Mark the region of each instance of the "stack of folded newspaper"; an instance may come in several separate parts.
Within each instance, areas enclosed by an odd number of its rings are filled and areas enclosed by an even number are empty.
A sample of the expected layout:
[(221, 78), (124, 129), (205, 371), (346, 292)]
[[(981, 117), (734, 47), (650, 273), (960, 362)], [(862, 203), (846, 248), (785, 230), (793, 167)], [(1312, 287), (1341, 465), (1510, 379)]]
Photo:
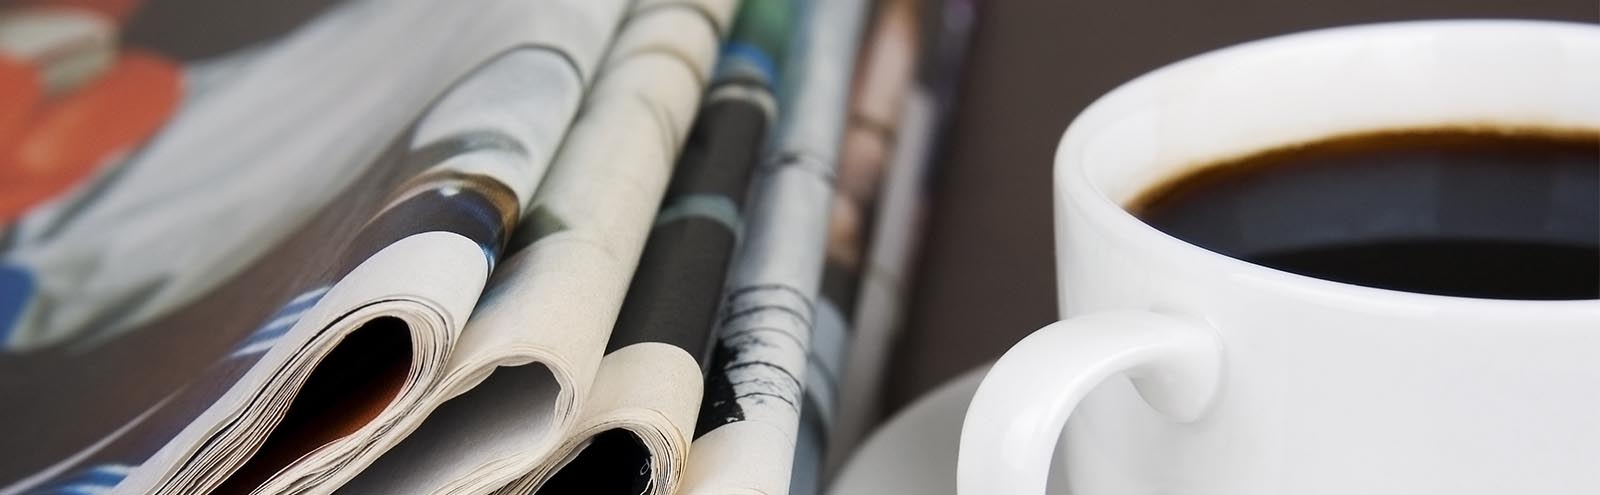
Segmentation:
[(0, 347), (0, 494), (43, 493), (717, 493), (812, 494), (879, 413), (874, 399), (914, 255), (930, 157), (970, 22), (971, 0), (303, 0), (21, 0), (0, 4)]

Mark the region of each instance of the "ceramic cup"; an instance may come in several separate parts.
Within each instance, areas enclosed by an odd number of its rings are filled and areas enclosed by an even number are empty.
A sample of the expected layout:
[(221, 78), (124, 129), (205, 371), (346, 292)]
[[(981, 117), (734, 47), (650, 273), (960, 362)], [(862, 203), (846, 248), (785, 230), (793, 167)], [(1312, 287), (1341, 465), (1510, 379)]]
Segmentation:
[(1196, 164), (1298, 142), (1363, 131), (1469, 124), (1600, 129), (1600, 26), (1526, 21), (1438, 21), (1357, 26), (1302, 33), (1239, 45), (1173, 64), (1125, 84), (1093, 104), (1069, 126), (1057, 151), (1054, 173), (1059, 303), (1063, 318), (1019, 342), (987, 374), (964, 419), (957, 475), (960, 495), (1043, 494), (1054, 463), (1066, 478), (1049, 480), (1050, 492), (1079, 495), (1536, 494), (1600, 493), (1600, 300), (1518, 301), (1434, 296), (1349, 285), (1277, 271), (1217, 254), (1158, 232), (1121, 208), (1138, 194)]

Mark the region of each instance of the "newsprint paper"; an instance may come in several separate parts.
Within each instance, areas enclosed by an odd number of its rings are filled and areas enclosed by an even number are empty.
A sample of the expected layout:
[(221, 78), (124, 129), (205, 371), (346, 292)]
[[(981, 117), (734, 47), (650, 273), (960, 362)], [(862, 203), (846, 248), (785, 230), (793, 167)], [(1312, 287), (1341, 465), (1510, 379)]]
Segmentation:
[[(100, 115), (100, 125), (125, 125), (123, 141), (99, 154), (44, 154), (57, 170), (88, 170), (66, 192), (24, 207), (4, 229), (0, 338), (5, 344), (0, 431), (11, 445), (30, 445), (0, 466), (1, 493), (47, 492), (182, 493), (206, 492), (330, 492), (410, 431), (438, 396), (466, 322), (561, 144), (627, 4), (620, 0), (474, 0), (471, 5), (423, 0), (282, 2), (154, 3), (131, 20), (99, 7), (40, 12), (9, 4), (0, 13), (0, 45), (55, 42), (32, 33), (65, 33), (66, 58), (39, 58), (51, 71), (56, 98), (132, 87), (153, 100)], [(199, 31), (186, 28), (201, 13), (212, 22), (246, 28)], [(125, 29), (119, 45), (97, 41), (94, 29)], [(47, 190), (60, 178), (28, 177), (23, 188)], [(103, 16), (100, 21), (72, 24), (74, 16)]]
[(741, 214), (751, 176), (777, 112), (773, 90), (775, 62), (781, 61), (794, 20), (792, 0), (747, 0), (738, 14), (655, 222), (599, 369), (582, 417), (552, 461), (528, 481), (545, 493), (617, 493), (670, 495), (677, 492), (686, 462), (705, 380), (702, 370), (709, 360), (711, 334), (729, 265), (742, 229)]
[(565, 435), (588, 407), (602, 355), (668, 181), (714, 63), (719, 34), (731, 20), (735, 2), (726, 0), (652, 0), (637, 2), (627, 14), (558, 157), (537, 193), (505, 263), (498, 269), (449, 362), (440, 389), (438, 408), (417, 430), (346, 487), (351, 493), (530, 493)]
[(788, 494), (816, 298), (822, 270), (828, 218), (859, 33), (867, 5), (857, 0), (819, 0), (804, 3), (783, 72), (780, 122), (771, 151), (757, 171), (744, 244), (734, 262), (718, 322), (715, 349), (683, 488), (685, 494), (756, 493), (778, 495)]

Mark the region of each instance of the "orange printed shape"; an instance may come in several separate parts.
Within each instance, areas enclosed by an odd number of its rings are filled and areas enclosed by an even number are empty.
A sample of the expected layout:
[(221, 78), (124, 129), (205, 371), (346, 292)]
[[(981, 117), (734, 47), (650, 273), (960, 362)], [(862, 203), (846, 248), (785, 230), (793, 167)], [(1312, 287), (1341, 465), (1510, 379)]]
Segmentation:
[(35, 204), (57, 195), (94, 174), (99, 165), (118, 154), (137, 147), (150, 137), (172, 116), (181, 96), (181, 75), (176, 64), (154, 55), (129, 50), (98, 79), (79, 90), (44, 104), (18, 142), (0, 162), (0, 182), (7, 191), (0, 199), (0, 224), (7, 223)]
[(36, 68), (26, 62), (0, 54), (0, 103), (0, 144), (0, 157), (12, 148), (19, 139), (30, 117), (42, 98), (43, 90), (40, 76)]

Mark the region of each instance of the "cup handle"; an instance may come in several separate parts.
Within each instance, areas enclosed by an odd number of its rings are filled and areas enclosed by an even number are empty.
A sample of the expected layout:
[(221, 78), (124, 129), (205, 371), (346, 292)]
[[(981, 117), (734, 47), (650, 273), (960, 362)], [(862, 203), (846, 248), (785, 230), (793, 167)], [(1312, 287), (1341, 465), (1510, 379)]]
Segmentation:
[(1197, 420), (1205, 411), (1220, 388), (1223, 349), (1215, 333), (1204, 325), (1148, 311), (1114, 311), (1084, 315), (1048, 325), (1023, 339), (1000, 358), (983, 379), (967, 411), (961, 434), (956, 486), (960, 495), (1032, 495), (1045, 493), (1053, 452), (1070, 413), (1084, 396), (1113, 374), (1126, 373), (1148, 405), (1179, 423)]

